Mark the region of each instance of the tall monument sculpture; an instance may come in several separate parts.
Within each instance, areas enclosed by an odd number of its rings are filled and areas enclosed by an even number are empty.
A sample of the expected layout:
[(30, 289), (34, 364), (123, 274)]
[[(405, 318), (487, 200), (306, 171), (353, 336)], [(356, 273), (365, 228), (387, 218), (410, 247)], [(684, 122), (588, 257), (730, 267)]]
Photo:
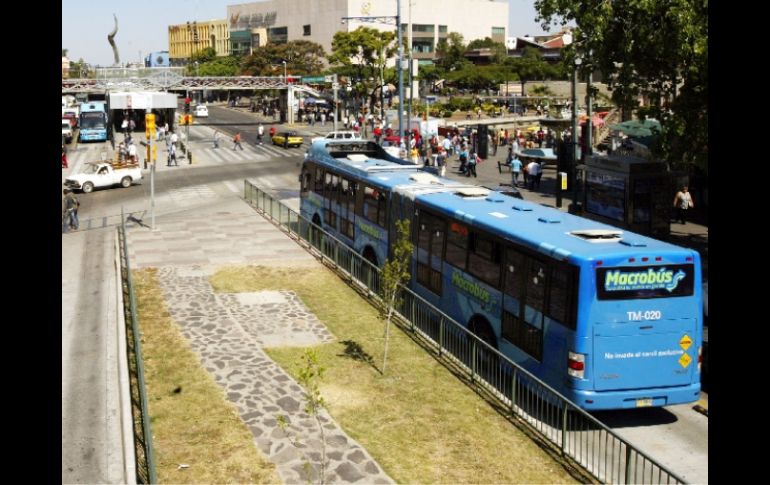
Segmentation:
[(115, 14), (113, 14), (115, 22), (115, 27), (113, 31), (107, 36), (109, 42), (113, 50), (114, 56), (114, 65), (117, 66), (120, 64), (118, 51), (114, 39), (118, 29), (118, 23), (117, 18)]

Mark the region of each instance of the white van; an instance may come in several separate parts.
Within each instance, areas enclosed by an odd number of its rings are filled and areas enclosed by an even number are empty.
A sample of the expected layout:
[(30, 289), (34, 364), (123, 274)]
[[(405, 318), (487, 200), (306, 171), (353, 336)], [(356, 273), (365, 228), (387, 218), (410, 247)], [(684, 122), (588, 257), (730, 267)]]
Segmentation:
[(331, 131), (328, 135), (321, 137), (316, 137), (312, 138), (311, 143), (320, 140), (361, 140), (362, 138), (360, 133), (352, 131)]

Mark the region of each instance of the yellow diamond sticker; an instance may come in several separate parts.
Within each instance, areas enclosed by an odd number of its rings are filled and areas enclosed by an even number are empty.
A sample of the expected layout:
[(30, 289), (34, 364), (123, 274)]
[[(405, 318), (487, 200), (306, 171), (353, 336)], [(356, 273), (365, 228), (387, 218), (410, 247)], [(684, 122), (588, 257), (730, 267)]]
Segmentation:
[(686, 351), (692, 345), (692, 341), (690, 337), (686, 334), (680, 339), (679, 343), (682, 349)]
[(680, 358), (678, 361), (683, 368), (686, 368), (692, 362), (692, 358), (686, 353), (684, 353)]

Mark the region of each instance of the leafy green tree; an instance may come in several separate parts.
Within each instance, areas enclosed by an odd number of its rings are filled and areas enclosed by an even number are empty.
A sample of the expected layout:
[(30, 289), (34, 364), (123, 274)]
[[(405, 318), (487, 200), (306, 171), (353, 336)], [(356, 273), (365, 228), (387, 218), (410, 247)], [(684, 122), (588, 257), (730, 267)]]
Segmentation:
[(320, 73), (324, 65), (323, 58), (325, 54), (323, 47), (316, 43), (303, 40), (289, 42), (285, 44), (268, 44), (255, 50), (252, 55), (245, 57), (242, 62), (242, 71), (243, 75), (262, 76), (270, 76), (283, 75), (283, 64), (285, 60), (287, 72), (294, 75), (308, 75)]
[(574, 22), (578, 28), (578, 35), (574, 44), (583, 54), (590, 53), (590, 61), (607, 79), (615, 102), (627, 111), (637, 108), (639, 96), (644, 95), (651, 104), (645, 111), (659, 120), (663, 128), (660, 144), (654, 148), (654, 152), (675, 166), (697, 166), (708, 172), (708, 0), (638, 0), (622, 2), (609, 2), (605, 0), (535, 0), (535, 6), (544, 29), (551, 23)]
[(62, 50), (62, 57), (67, 57), (68, 51), (68, 49), (64, 48)]
[(446, 38), (440, 39), (436, 46), (436, 53), (437, 59), (436, 64), (446, 71), (451, 71), (463, 68), (472, 64), (464, 56), (467, 49), (464, 43), (464, 39), (461, 34), (454, 32), (450, 32)]
[(395, 38), (395, 32), (381, 31), (367, 27), (360, 27), (352, 32), (339, 31), (335, 34), (332, 43), (332, 51), (328, 58), (330, 63), (353, 68), (357, 78), (373, 77), (378, 74), (379, 67), (382, 63), (380, 53), (381, 48), (384, 48), (384, 59), (394, 56), (396, 50), (392, 45)]
[(228, 56), (226, 57), (219, 57), (208, 62), (199, 65), (197, 71), (199, 76), (221, 77), (230, 76), (235, 76), (239, 74), (241, 70), (239, 58), (232, 56)]
[(381, 289), (384, 306), (383, 307), (386, 319), (384, 352), (382, 374), (386, 373), (391, 320), (395, 309), (400, 304), (400, 297), (403, 285), (410, 279), (410, 261), (414, 247), (410, 240), (410, 223), (408, 219), (396, 221), (397, 235), (396, 243), (393, 249), (393, 259), (386, 260), (381, 273), (382, 284)]
[(477, 39), (470, 42), (467, 47), (467, 50), (487, 48), (492, 49), (493, 53), (492, 63), (497, 64), (501, 63), (507, 58), (507, 49), (503, 43), (497, 42), (488, 37), (481, 39)]
[(520, 58), (511, 58), (506, 61), (512, 72), (516, 73), (521, 83), (523, 94), (525, 83), (529, 81), (542, 80), (552, 77), (556, 77), (558, 73), (557, 69), (544, 60), (540, 51), (533, 47), (525, 47)]
[(216, 50), (211, 47), (207, 47), (192, 54), (190, 58), (190, 63), (197, 62), (201, 64), (212, 61), (217, 58)]
[(381, 31), (367, 27), (360, 27), (352, 32), (337, 32), (334, 36), (332, 43), (332, 52), (328, 57), (329, 62), (343, 67), (345, 72), (357, 81), (354, 84), (354, 91), (359, 95), (368, 94), (370, 109), (373, 109), (380, 87), (380, 70), (384, 69), (386, 61), (397, 53), (394, 44), (395, 32)]

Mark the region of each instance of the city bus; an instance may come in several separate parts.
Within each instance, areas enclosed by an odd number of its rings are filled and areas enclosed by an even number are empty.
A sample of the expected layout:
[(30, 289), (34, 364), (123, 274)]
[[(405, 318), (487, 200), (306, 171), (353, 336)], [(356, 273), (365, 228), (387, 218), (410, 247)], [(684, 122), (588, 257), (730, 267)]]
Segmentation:
[(109, 137), (109, 112), (105, 101), (90, 101), (81, 104), (80, 108), (79, 137), (79, 141), (106, 141)]
[(633, 408), (691, 403), (699, 399), (703, 324), (700, 257), (697, 252), (487, 189), (438, 177), (421, 168), (403, 165), (372, 142), (344, 143), (323, 140), (313, 143), (303, 163), (300, 192), (302, 215), (346, 243), (371, 262), (381, 266), (388, 255), (397, 219), (410, 218), (414, 245), (410, 288), (484, 341), (586, 410)]

